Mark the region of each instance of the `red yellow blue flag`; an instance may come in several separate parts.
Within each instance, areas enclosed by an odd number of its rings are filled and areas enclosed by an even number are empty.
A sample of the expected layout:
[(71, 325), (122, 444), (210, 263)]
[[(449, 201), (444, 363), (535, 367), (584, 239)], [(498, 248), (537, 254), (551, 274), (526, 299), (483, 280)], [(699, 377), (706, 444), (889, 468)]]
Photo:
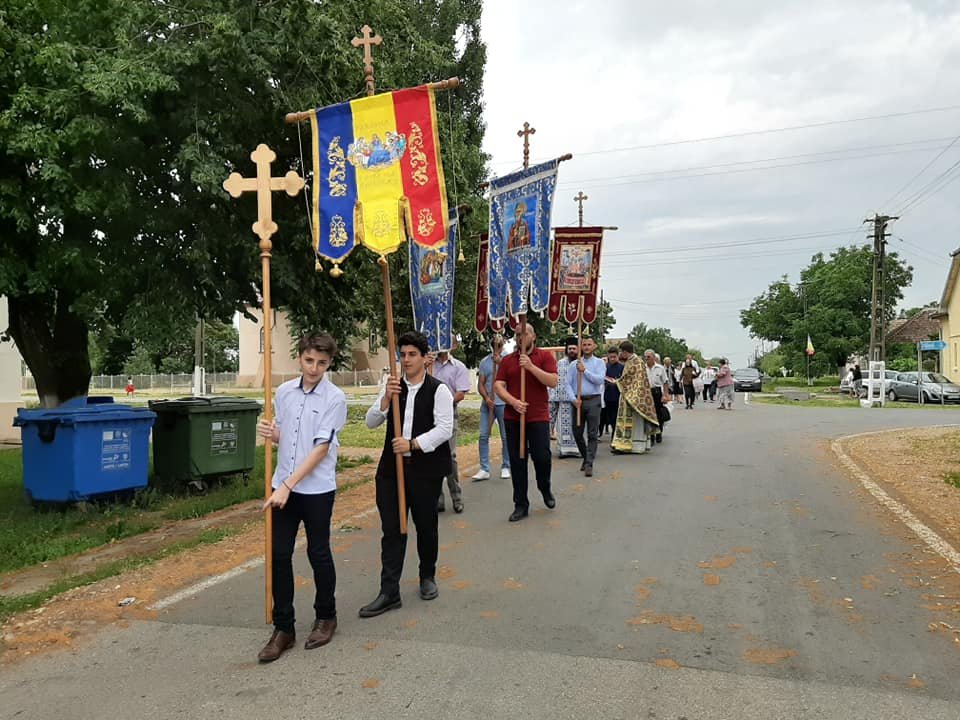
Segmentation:
[(318, 109), (311, 114), (314, 165), (312, 230), (315, 251), (338, 266), (359, 242), (382, 256), (394, 252), (410, 238), (424, 247), (437, 247), (447, 242), (449, 223), (445, 183), (442, 165), (434, 93), (427, 85), (377, 95)]

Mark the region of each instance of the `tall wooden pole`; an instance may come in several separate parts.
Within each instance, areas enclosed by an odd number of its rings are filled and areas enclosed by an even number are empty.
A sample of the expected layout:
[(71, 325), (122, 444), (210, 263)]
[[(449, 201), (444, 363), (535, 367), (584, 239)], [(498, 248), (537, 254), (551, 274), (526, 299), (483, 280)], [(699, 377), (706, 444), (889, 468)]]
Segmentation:
[[(523, 169), (529, 169), (529, 136), (536, 133), (536, 129), (531, 127), (528, 122), (524, 122), (523, 129), (517, 132), (518, 137), (523, 137)], [(527, 355), (525, 338), (527, 325), (526, 320), (526, 313), (520, 313), (518, 330), (520, 340), (519, 347), (521, 355)], [(526, 459), (526, 414), (523, 414), (520, 419), (519, 458)], [(526, 403), (526, 370), (521, 366), (520, 380), (521, 402)]]
[[(517, 132), (518, 137), (523, 137), (523, 169), (529, 169), (529, 136), (537, 131), (525, 121), (523, 125), (523, 129)], [(519, 318), (519, 330), (521, 341), (520, 346), (522, 355), (527, 355), (526, 348), (526, 313), (520, 313)], [(526, 413), (521, 417), (520, 432), (520, 447), (519, 458), (526, 459)], [(521, 402), (526, 402), (526, 386), (527, 374), (525, 369), (521, 368)]]
[[(290, 171), (282, 178), (272, 177), (270, 166), (277, 156), (266, 144), (260, 144), (250, 156), (257, 168), (256, 178), (244, 178), (238, 173), (232, 173), (222, 185), (236, 199), (245, 192), (256, 191), (259, 217), (252, 227), (254, 233), (258, 235), (262, 270), (262, 304), (264, 339), (264, 418), (268, 423), (273, 421), (272, 388), (272, 330), (270, 268), (272, 245), (271, 237), (278, 229), (272, 218), (272, 192), (282, 190), (292, 197), (298, 194), (304, 186), (304, 181), (297, 173)], [(272, 622), (272, 507), (265, 508), (265, 531), (264, 542), (265, 564), (265, 616), (267, 625)], [(264, 498), (268, 500), (272, 493), (272, 442), (265, 442)]]
[[(582, 332), (582, 322), (583, 306), (582, 297), (578, 308), (578, 329), (577, 333), (578, 345), (578, 363), (582, 362), (582, 345), (583, 341)], [(577, 425), (580, 425), (582, 417), (582, 394), (583, 372), (578, 367), (577, 392), (578, 405), (577, 410)], [(578, 196), (574, 199), (578, 204), (578, 219), (579, 227), (583, 227), (583, 202), (589, 198), (582, 191), (578, 191)]]
[[(381, 275), (385, 309), (390, 378), (394, 379), (398, 377), (397, 364), (397, 354), (389, 263), (386, 257), (381, 256), (379, 260)], [(381, 44), (382, 38), (378, 35), (371, 36), (372, 29), (365, 24), (361, 30), (363, 38), (355, 37), (351, 42), (354, 47), (363, 47), (364, 57), (364, 69), (367, 95), (372, 97), (375, 93), (374, 69), (371, 46)], [(402, 453), (395, 453), (395, 459), (399, 517), (401, 534), (407, 535), (407, 506), (405, 492), (405, 482)], [(400, 413), (399, 396), (395, 395), (391, 398), (391, 410), (394, 438), (402, 438), (402, 419)]]

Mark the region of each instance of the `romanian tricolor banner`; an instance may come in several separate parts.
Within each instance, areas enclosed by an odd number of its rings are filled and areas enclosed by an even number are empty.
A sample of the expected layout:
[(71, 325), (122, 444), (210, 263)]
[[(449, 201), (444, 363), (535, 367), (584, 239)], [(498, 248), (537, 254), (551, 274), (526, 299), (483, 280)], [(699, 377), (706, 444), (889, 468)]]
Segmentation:
[(453, 321), (454, 283), (458, 243), (459, 221), (457, 212), (455, 208), (450, 211), (449, 228), (449, 239), (444, 247), (425, 247), (416, 243), (409, 243), (409, 275), (414, 327), (426, 336), (431, 351), (450, 351), (453, 346)]
[(814, 356), (815, 352), (813, 344), (809, 334), (808, 334), (806, 347), (805, 352), (807, 356)]
[(557, 177), (558, 160), (553, 160), (491, 181), (489, 237), (489, 315), (491, 319), (500, 319), (532, 311), (541, 312), (548, 306), (550, 287), (550, 230), (552, 205)]
[(425, 86), (376, 95), (319, 109), (311, 113), (314, 170), (312, 228), (314, 246), (318, 255), (338, 265), (353, 249), (357, 241), (382, 256), (396, 251), (409, 237), (427, 248), (446, 243), (448, 231), (448, 211), (433, 90)]
[(596, 321), (598, 282), (603, 231), (603, 227), (565, 227), (555, 229), (551, 275), (550, 301), (546, 317), (552, 322), (564, 321), (571, 324), (580, 320), (588, 324)]

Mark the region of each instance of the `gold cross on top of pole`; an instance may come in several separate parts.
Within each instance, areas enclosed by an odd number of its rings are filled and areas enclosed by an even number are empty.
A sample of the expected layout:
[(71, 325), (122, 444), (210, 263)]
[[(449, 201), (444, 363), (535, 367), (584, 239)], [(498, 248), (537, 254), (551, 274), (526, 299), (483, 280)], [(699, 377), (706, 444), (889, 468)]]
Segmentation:
[(523, 165), (524, 169), (529, 168), (529, 136), (536, 133), (536, 129), (530, 126), (528, 122), (524, 122), (522, 130), (517, 131), (517, 136), (523, 138)]
[(581, 191), (579, 191), (577, 196), (573, 199), (578, 203), (579, 207), (578, 212), (579, 224), (582, 228), (583, 224), (583, 202), (589, 198)]
[(304, 180), (294, 171), (290, 171), (283, 177), (272, 177), (270, 165), (276, 158), (276, 154), (267, 145), (260, 143), (250, 157), (257, 166), (256, 178), (245, 178), (235, 171), (223, 183), (224, 188), (233, 198), (239, 198), (243, 192), (256, 191), (258, 203), (258, 219), (252, 226), (252, 231), (261, 238), (260, 249), (268, 253), (271, 248), (270, 238), (279, 228), (272, 219), (272, 191), (285, 190), (290, 197), (297, 195), (304, 186)]
[(369, 25), (365, 25), (361, 28), (362, 38), (356, 37), (352, 39), (351, 44), (355, 47), (359, 47), (363, 46), (364, 52), (364, 69), (368, 95), (373, 95), (375, 91), (373, 60), (371, 48), (374, 44), (378, 46), (382, 43), (382, 38), (378, 35), (371, 35), (372, 31)]

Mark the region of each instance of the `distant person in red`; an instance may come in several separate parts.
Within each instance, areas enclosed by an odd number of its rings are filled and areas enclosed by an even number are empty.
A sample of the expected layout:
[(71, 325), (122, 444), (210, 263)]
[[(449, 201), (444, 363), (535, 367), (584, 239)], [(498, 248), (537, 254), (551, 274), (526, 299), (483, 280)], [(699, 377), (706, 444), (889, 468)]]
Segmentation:
[(125, 389), (126, 396), (132, 396), (135, 392), (135, 387), (132, 380), (132, 377), (128, 377)]
[[(522, 519), (529, 514), (527, 455), (532, 458), (538, 487), (548, 508), (553, 509), (557, 503), (551, 490), (551, 461), (548, 394), (547, 389), (558, 385), (557, 364), (553, 353), (537, 348), (535, 329), (527, 323), (524, 346), (526, 354), (521, 354), (519, 336), (517, 351), (502, 358), (494, 385), (494, 391), (506, 403), (505, 423), (514, 491), (514, 511), (509, 518), (512, 523)], [(525, 417), (527, 454), (520, 459), (520, 430), (521, 416)], [(525, 403), (520, 401), (521, 368), (525, 369), (527, 374)]]

